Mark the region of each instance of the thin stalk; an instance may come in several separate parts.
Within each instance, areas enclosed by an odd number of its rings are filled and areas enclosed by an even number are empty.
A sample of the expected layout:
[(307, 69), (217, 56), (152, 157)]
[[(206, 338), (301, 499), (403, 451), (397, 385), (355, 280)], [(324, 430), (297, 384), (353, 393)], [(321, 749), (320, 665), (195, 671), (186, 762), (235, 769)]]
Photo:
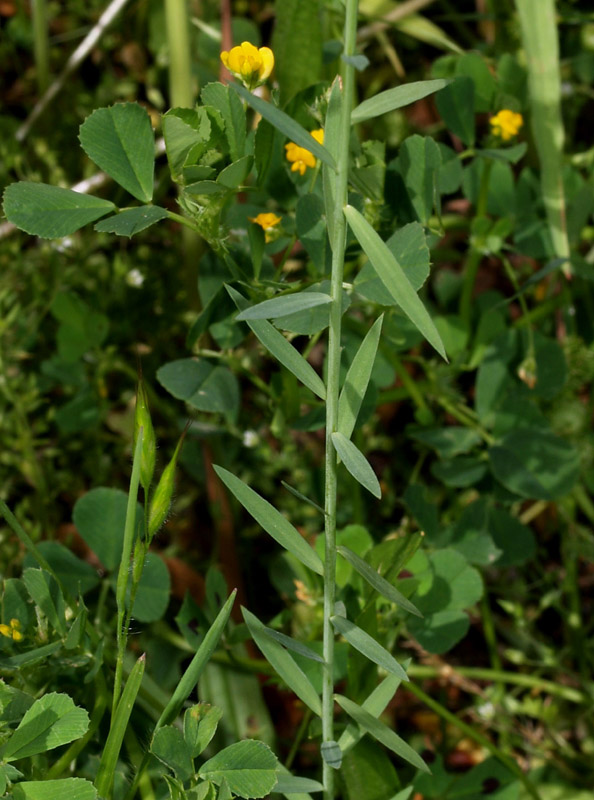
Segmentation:
[[(331, 288), (330, 320), (328, 344), (328, 366), (326, 391), (325, 512), (325, 555), (323, 621), (323, 647), (324, 667), (322, 701), (322, 743), (334, 741), (334, 683), (333, 679), (334, 651), (334, 634), (330, 618), (334, 613), (336, 582), (336, 518), (337, 496), (337, 456), (332, 440), (332, 433), (337, 430), (340, 381), (341, 335), (342, 315), (342, 288), (344, 269), (344, 256), (346, 237), (346, 219), (343, 212), (348, 200), (348, 180), (350, 125), (350, 115), (354, 97), (355, 68), (345, 61), (342, 67), (343, 92), (341, 112), (340, 139), (338, 151), (334, 198)], [(355, 54), (358, 0), (347, 0), (344, 33), (344, 53), (347, 57)], [(324, 800), (334, 800), (334, 779), (333, 768), (324, 761), (323, 770)]]
[(36, 70), (36, 78), (38, 89), (41, 95), (46, 90), (49, 80), (49, 54), (48, 31), (48, 17), (47, 0), (32, 0), (32, 7), (34, 51)]
[[(464, 278), (460, 302), (460, 314), (464, 323), (469, 328), (472, 314), (472, 298), (477, 275), (483, 254), (478, 248), (472, 246), (467, 258), (464, 270)], [(491, 171), (493, 162), (489, 160), (484, 165), (482, 172), (476, 210), (476, 218), (484, 217), (487, 212), (488, 191)]]
[(189, 32), (189, 17), (186, 0), (165, 0), (165, 17), (169, 56), (169, 88), (171, 107), (191, 108), (194, 102), (195, 92), (195, 81), (192, 74)]
[(131, 557), (135, 533), (136, 507), (140, 477), (140, 471), (143, 436), (143, 427), (139, 431), (134, 454), (126, 516), (122, 557), (118, 573), (116, 588), (117, 616), (117, 656), (112, 705), (112, 725), (120, 697), (124, 655), (127, 642), (128, 630), (124, 623), (126, 611), (126, 596), (129, 579)]

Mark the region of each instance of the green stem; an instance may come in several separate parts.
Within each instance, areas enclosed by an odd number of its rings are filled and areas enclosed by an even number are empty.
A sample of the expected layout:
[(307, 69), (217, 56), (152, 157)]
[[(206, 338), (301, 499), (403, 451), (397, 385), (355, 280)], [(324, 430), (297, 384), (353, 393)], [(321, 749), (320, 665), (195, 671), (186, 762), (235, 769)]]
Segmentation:
[(40, 95), (44, 93), (49, 83), (49, 59), (48, 26), (47, 0), (32, 0), (33, 34), (37, 84)]
[[(472, 297), (479, 267), (482, 259), (483, 253), (477, 247), (471, 247), (466, 262), (464, 272), (464, 278), (460, 302), (460, 314), (463, 322), (469, 328), (472, 315)], [(485, 164), (482, 172), (476, 211), (476, 219), (486, 216), (490, 174), (492, 167), (492, 161), (488, 160)]]
[(293, 742), (285, 763), (285, 767), (290, 770), (296, 755), (303, 739), (304, 738), (311, 720), (312, 713), (310, 709), (306, 708), (305, 712), (294, 740)]
[[(333, 226), (330, 321), (328, 344), (328, 366), (326, 391), (325, 510), (325, 555), (323, 621), (323, 647), (324, 667), (322, 701), (322, 743), (334, 742), (334, 682), (333, 678), (334, 652), (334, 634), (331, 618), (334, 613), (336, 582), (336, 517), (337, 495), (337, 456), (332, 440), (332, 433), (337, 431), (341, 346), (342, 304), (342, 290), (346, 236), (346, 220), (343, 210), (348, 201), (348, 180), (350, 125), (350, 115), (353, 102), (355, 77), (353, 66), (343, 61), (342, 72), (343, 88), (340, 129), (335, 186), (335, 207), (333, 211)], [(344, 33), (344, 54), (348, 57), (355, 54), (358, 0), (347, 0)], [(324, 800), (333, 800), (335, 794), (333, 768), (323, 760)]]
[(403, 684), (403, 688), (414, 695), (445, 721), (462, 731), (465, 735), (479, 744), (487, 750), (513, 773), (523, 784), (529, 795), (536, 800), (542, 800), (538, 791), (513, 758), (500, 751), (491, 741), (472, 726), (464, 722), (438, 702), (428, 695), (411, 681)]
[(195, 92), (195, 82), (192, 73), (188, 13), (186, 0), (165, 0), (165, 17), (169, 56), (169, 82), (171, 107), (191, 108), (194, 102)]
[(138, 434), (134, 455), (128, 500), (126, 516), (122, 557), (118, 573), (116, 588), (117, 616), (117, 655), (112, 704), (112, 725), (120, 696), (124, 655), (127, 642), (128, 631), (125, 625), (126, 605), (126, 596), (129, 579), (130, 565), (135, 533), (136, 507), (138, 494), (143, 436), (143, 428), (141, 427)]

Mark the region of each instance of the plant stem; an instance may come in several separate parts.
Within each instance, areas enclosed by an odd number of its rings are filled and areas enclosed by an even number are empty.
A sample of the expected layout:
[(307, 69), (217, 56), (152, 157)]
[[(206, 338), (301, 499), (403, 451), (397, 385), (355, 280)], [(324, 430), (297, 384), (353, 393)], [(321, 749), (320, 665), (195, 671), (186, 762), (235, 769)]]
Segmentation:
[(125, 623), (126, 605), (126, 596), (129, 579), (131, 557), (136, 529), (136, 508), (140, 478), (140, 469), (143, 438), (143, 428), (141, 427), (138, 434), (134, 455), (128, 500), (121, 562), (119, 568), (116, 586), (117, 616), (117, 654), (112, 706), (112, 726), (120, 697), (122, 678), (123, 663), (128, 633)]
[(171, 107), (177, 107), (192, 108), (194, 100), (195, 89), (191, 66), (188, 13), (186, 0), (165, 0), (165, 15), (169, 57), (169, 87)]
[(32, 0), (33, 33), (36, 74), (36, 78), (38, 89), (41, 95), (46, 90), (49, 80), (49, 61), (47, 0)]
[[(328, 367), (326, 393), (325, 512), (325, 554), (323, 622), (323, 645), (324, 669), (322, 703), (322, 743), (334, 741), (334, 687), (333, 674), (334, 652), (334, 633), (330, 618), (334, 613), (335, 598), (337, 475), (337, 456), (332, 440), (332, 433), (337, 430), (341, 348), (342, 292), (346, 235), (346, 219), (343, 212), (348, 200), (348, 174), (350, 127), (350, 116), (354, 94), (354, 67), (343, 61), (342, 71), (343, 87), (340, 133), (335, 184), (335, 202), (333, 227), (330, 322), (328, 344)], [(358, 0), (347, 0), (344, 33), (344, 55), (349, 58), (355, 51)], [(324, 800), (334, 800), (334, 779), (333, 768), (324, 760), (323, 770)]]

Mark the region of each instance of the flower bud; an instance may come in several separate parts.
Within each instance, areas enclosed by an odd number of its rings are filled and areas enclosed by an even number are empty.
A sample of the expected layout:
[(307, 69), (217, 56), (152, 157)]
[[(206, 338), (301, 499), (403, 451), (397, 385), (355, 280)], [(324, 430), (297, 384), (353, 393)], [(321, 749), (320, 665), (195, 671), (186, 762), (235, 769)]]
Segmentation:
[(149, 514), (148, 529), (149, 543), (165, 521), (170, 508), (173, 493), (175, 469), (178, 457), (186, 432), (185, 430), (178, 443), (172, 458), (163, 471), (150, 503)]
[(140, 476), (140, 482), (146, 492), (151, 483), (155, 468), (156, 448), (156, 439), (149, 411), (147, 394), (142, 380), (140, 380), (138, 385), (134, 426), (134, 447), (135, 447), (139, 431), (142, 426), (143, 430), (143, 439), (141, 455)]

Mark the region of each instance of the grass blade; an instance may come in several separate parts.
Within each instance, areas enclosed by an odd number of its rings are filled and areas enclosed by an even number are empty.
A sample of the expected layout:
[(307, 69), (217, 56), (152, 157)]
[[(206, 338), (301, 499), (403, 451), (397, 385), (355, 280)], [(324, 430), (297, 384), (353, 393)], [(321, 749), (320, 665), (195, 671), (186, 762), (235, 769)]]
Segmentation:
[(295, 313), (332, 302), (332, 298), (326, 294), (318, 292), (301, 292), (293, 294), (286, 295), (266, 300), (242, 311), (237, 315), (236, 320), (242, 321), (275, 318)]
[(145, 666), (145, 655), (143, 654), (137, 661), (130, 673), (116, 710), (102, 755), (95, 781), (95, 786), (100, 797), (109, 798), (111, 794), (115, 771), (123, 740), (133, 706), (141, 684)]
[(361, 344), (350, 366), (339, 398), (338, 417), (338, 430), (346, 439), (350, 439), (364, 397), (368, 386), (376, 355), (383, 321), (383, 314), (374, 324), (368, 332)]
[(410, 104), (442, 89), (452, 81), (445, 79), (438, 79), (408, 83), (382, 92), (361, 103), (351, 112), (351, 123), (356, 124), (389, 112)]

